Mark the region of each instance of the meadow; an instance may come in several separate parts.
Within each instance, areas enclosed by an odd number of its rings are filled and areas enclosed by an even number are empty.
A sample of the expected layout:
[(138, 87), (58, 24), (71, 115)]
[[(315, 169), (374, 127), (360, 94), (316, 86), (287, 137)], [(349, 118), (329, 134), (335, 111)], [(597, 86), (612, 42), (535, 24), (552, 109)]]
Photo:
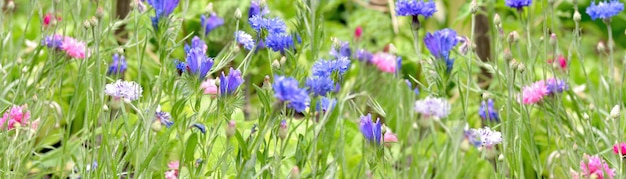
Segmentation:
[(586, 178), (601, 179), (625, 178), (626, 135), (625, 97), (626, 57), (626, 16), (623, 2), (614, 0), (354, 0), (1, 0), (0, 8), (0, 178), (368, 178)]

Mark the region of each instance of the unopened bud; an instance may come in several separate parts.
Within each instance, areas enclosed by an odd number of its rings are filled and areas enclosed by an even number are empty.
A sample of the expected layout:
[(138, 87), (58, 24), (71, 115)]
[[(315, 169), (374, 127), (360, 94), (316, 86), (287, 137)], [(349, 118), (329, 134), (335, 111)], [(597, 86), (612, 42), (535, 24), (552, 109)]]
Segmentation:
[(162, 129), (162, 125), (160, 121), (161, 120), (155, 120), (151, 125), (151, 129), (156, 132), (160, 131)]
[(239, 45), (237, 45), (233, 46), (233, 49), (232, 49), (234, 53), (236, 53), (240, 52), (241, 49)]
[(278, 132), (278, 137), (282, 140), (284, 140), (287, 136), (288, 130), (288, 126), (286, 122), (286, 120), (282, 120), (280, 124), (280, 126)]
[(235, 11), (235, 14), (234, 15), (236, 19), (241, 19), (242, 15), (242, 13), (240, 9), (238, 7)]
[(24, 66), (22, 69), (22, 73), (27, 73), (28, 71), (28, 67)]
[(278, 60), (274, 60), (272, 63), (272, 67), (275, 68), (280, 68), (280, 66), (281, 66), (279, 61)]
[(109, 111), (109, 109), (108, 105), (104, 104), (106, 105), (103, 105), (103, 110), (106, 111), (104, 112)]
[(610, 117), (614, 119), (618, 119), (620, 116), (620, 105), (616, 105), (611, 109), (610, 113)]
[(142, 0), (133, 0), (133, 2), (131, 4), (132, 7), (136, 8), (139, 13), (144, 13), (146, 11), (146, 7), (145, 4), (143, 4)]
[(15, 4), (13, 0), (9, 0), (11, 1), (8, 1), (6, 8), (7, 6), (7, 10), (11, 11), (14, 10), (15, 6)]
[(550, 36), (550, 41), (549, 41), (551, 45), (554, 45), (552, 46), (556, 45), (557, 39), (557, 37), (555, 33), (552, 33)]
[(487, 100), (491, 98), (491, 94), (487, 92), (484, 92), (482, 95), (482, 99), (485, 100)]
[(362, 34), (362, 27), (358, 26), (355, 30), (354, 33), (354, 37), (357, 41), (358, 40), (361, 38)]
[(518, 66), (518, 63), (516, 59), (512, 59), (509, 63), (509, 68), (513, 70), (516, 70)]
[(102, 7), (98, 7), (96, 11), (95, 17), (99, 19), (103, 19), (101, 18), (104, 17), (104, 11)]
[(517, 70), (520, 72), (524, 72), (525, 70), (525, 65), (524, 64), (520, 62), (519, 64), (518, 62)]
[(504, 52), (504, 57), (505, 61), (511, 61), (513, 59), (511, 51), (509, 49), (505, 49)]
[(286, 63), (286, 57), (284, 56), (282, 56), (280, 60), (280, 63), (281, 65)]
[(213, 12), (214, 12), (213, 9), (213, 3), (209, 3), (205, 8), (205, 12), (209, 14)]
[(232, 120), (227, 124), (226, 133), (227, 138), (233, 137), (236, 132), (236, 122), (233, 120)]
[(493, 22), (496, 27), (500, 28), (501, 26), (501, 20), (500, 16), (496, 13), (494, 16)]
[(292, 179), (299, 179), (300, 177), (300, 171), (298, 167), (296, 166), (294, 166), (294, 168), (292, 170), (289, 178)]
[(507, 38), (508, 42), (511, 44), (517, 43), (518, 42), (520, 37), (518, 32), (517, 31), (514, 31), (510, 32)]
[(606, 49), (605, 44), (603, 42), (599, 42), (597, 45), (597, 51), (600, 53), (604, 52)]
[(264, 79), (263, 86), (262, 85), (263, 89), (271, 90), (272, 88), (270, 80), (271, 80), (269, 76), (267, 74)]
[(91, 27), (96, 27), (97, 26), (99, 22), (97, 17), (93, 16), (90, 20)]
[(475, 0), (471, 2), (470, 5), (470, 11), (472, 14), (476, 14), (478, 10), (478, 6)]
[(581, 20), (581, 14), (577, 11), (575, 11), (573, 15), (573, 20), (576, 22), (580, 22)]
[(86, 30), (87, 29), (91, 28), (91, 24), (90, 20), (86, 20), (83, 22), (83, 26)]

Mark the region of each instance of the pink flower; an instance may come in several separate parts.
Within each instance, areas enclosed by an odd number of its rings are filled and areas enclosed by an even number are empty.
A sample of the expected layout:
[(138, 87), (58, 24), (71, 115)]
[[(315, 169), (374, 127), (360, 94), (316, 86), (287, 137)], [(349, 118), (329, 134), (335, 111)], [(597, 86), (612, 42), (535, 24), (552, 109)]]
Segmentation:
[(82, 42), (70, 37), (65, 37), (61, 46), (61, 50), (65, 51), (65, 53), (71, 57), (80, 59), (84, 58), (89, 55), (88, 54), (86, 46), (87, 45), (83, 42)]
[(30, 118), (30, 112), (26, 109), (26, 105), (21, 105), (23, 106), (15, 106), (11, 107), (8, 111), (5, 112), (2, 118), (0, 118), (0, 128), (4, 128), (4, 123), (8, 123), (7, 127), (9, 130), (14, 128), (16, 124), (24, 125), (28, 124), (28, 122)]
[(61, 19), (61, 18), (57, 16), (56, 18), (52, 13), (48, 13), (44, 16), (43, 20), (43, 24), (45, 28), (46, 27), (52, 24), (56, 23), (56, 21), (60, 21)]
[(357, 41), (359, 40), (362, 35), (362, 27), (358, 26), (355, 30), (354, 32), (354, 36)]
[(626, 143), (622, 142), (624, 143), (615, 144), (613, 147), (613, 152), (616, 154), (620, 154), (620, 152), (622, 156), (626, 155)]
[(589, 156), (585, 154), (583, 161), (580, 162), (580, 166), (582, 173), (583, 177), (602, 179), (604, 179), (605, 173), (607, 174), (608, 178), (612, 179), (615, 175), (615, 170), (610, 168), (609, 167), (600, 157), (596, 156)]
[(216, 80), (212, 79), (207, 79), (207, 80), (201, 83), (201, 88), (204, 89), (204, 94), (217, 95), (218, 93), (218, 87), (216, 85)]
[(383, 136), (383, 142), (384, 142), (386, 146), (391, 146), (390, 143), (394, 143), (398, 142), (398, 139), (396, 135), (390, 132), (386, 132)]
[(180, 161), (176, 160), (178, 161), (173, 161), (169, 163), (168, 164), (168, 168), (172, 170), (178, 170), (180, 166)]
[(165, 174), (165, 178), (168, 179), (177, 179), (178, 177), (179, 172), (178, 170), (180, 166), (180, 161), (176, 160), (178, 161), (173, 161), (169, 163), (168, 164), (168, 168), (171, 170), (166, 171)]
[[(567, 66), (567, 60), (563, 55), (559, 55), (556, 59), (556, 61), (561, 69), (564, 70), (566, 70)], [(549, 62), (547, 63), (551, 64), (555, 61), (551, 59), (547, 61)]]
[(538, 81), (534, 83), (529, 86), (523, 87), (522, 94), (522, 102), (525, 104), (533, 104), (538, 102), (542, 100), (549, 93), (548, 88), (544, 80), (541, 81)]
[(393, 73), (396, 71), (397, 61), (395, 60), (397, 60), (396, 56), (389, 53), (379, 52), (374, 55), (372, 59), (372, 63), (377, 66), (377, 68), (384, 72)]

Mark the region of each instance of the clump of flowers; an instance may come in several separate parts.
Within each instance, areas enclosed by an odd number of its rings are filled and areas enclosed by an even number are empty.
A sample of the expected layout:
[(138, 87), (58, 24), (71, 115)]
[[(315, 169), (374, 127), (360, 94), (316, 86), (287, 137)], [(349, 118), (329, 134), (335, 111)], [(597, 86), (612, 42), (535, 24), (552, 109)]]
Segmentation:
[(341, 76), (342, 75), (349, 69), (351, 63), (349, 59), (344, 57), (343, 58), (339, 58), (334, 60), (319, 60), (313, 65), (312, 70), (312, 75), (315, 76), (331, 76), (333, 72), (337, 72), (337, 74)]
[(511, 7), (511, 8), (522, 9), (523, 7), (530, 6), (532, 2), (532, 0), (506, 0), (505, 3), (505, 5)]
[(184, 71), (186, 68), (190, 74), (197, 76), (201, 80), (205, 78), (209, 71), (212, 67), (214, 62), (212, 58), (208, 57), (206, 54), (207, 46), (199, 37), (195, 36), (192, 40), (191, 45), (187, 44), (185, 46), (186, 59), (186, 63), (177, 63), (177, 67), (180, 71)]
[(109, 67), (107, 71), (107, 75), (123, 75), (126, 70), (128, 66), (124, 56), (123, 55), (115, 54), (113, 56), (113, 60)]
[(416, 101), (415, 104), (415, 111), (423, 115), (425, 118), (432, 117), (444, 118), (447, 117), (450, 113), (451, 106), (450, 105), (445, 99), (441, 98), (428, 97), (424, 99)]
[(14, 128), (18, 125), (23, 126), (28, 125), (30, 118), (30, 111), (26, 110), (27, 106), (25, 105), (21, 105), (23, 106), (13, 106), (7, 110), (4, 114), (2, 118), (0, 118), (0, 129), (6, 129), (10, 130)]
[(204, 28), (204, 34), (207, 35), (213, 30), (218, 27), (223, 25), (225, 20), (216, 15), (218, 14), (212, 12), (208, 18), (204, 15), (201, 15), (200, 21), (201, 19), (201, 24)]
[(381, 144), (382, 140), (382, 124), (380, 123), (380, 119), (377, 119), (375, 123), (372, 120), (371, 114), (367, 114), (369, 115), (363, 116), (361, 117), (360, 122), (360, 130), (363, 135), (368, 142), (373, 143), (378, 145)]
[(106, 94), (112, 97), (116, 100), (124, 99), (132, 101), (139, 99), (142, 95), (142, 88), (140, 85), (133, 81), (129, 81), (117, 80), (117, 81), (106, 85), (104, 90), (105, 94)]
[(572, 173), (574, 174), (574, 178), (577, 178), (581, 176), (585, 178), (595, 178), (599, 179), (610, 178), (610, 179), (614, 178), (615, 174), (615, 169), (611, 169), (607, 163), (598, 156), (589, 156), (586, 154), (582, 157), (584, 158), (580, 163), (580, 168), (581, 172), (579, 173)]
[(622, 155), (622, 156), (626, 155), (626, 143), (622, 142), (623, 143), (615, 144), (613, 147), (613, 151), (615, 154)]
[(603, 1), (597, 2), (594, 0), (586, 10), (586, 13), (590, 16), (592, 20), (600, 19), (605, 20), (607, 20), (614, 16), (618, 15), (620, 12), (624, 10), (624, 4), (620, 2), (617, 0), (613, 0)]
[(424, 38), (424, 42), (427, 48), (435, 58), (441, 61), (445, 62), (446, 72), (450, 73), (453, 67), (454, 63), (454, 59), (450, 58), (450, 54), (453, 48), (458, 44), (458, 40), (456, 32), (454, 30), (446, 28), (432, 33), (428, 32)]
[(280, 101), (286, 103), (288, 107), (297, 111), (298, 112), (302, 112), (309, 106), (310, 98), (305, 89), (299, 88), (298, 81), (290, 77), (279, 76), (275, 76), (274, 82), (272, 85), (274, 92), (274, 96)]
[(486, 101), (483, 100), (479, 109), (479, 114), (482, 120), (488, 120), (494, 122), (499, 122), (500, 120), (498, 113), (494, 106), (494, 101), (493, 99), (489, 99)]

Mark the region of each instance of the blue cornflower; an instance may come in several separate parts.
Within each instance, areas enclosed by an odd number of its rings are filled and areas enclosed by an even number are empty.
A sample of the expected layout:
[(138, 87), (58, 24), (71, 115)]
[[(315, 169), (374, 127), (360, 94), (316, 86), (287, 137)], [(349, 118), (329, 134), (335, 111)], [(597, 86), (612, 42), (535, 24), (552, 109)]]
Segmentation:
[(107, 73), (107, 75), (115, 74), (115, 75), (119, 74), (123, 74), (126, 71), (127, 67), (127, 63), (124, 56), (121, 56), (117, 54), (114, 54), (113, 57), (113, 61), (109, 67)]
[[(408, 79), (404, 81), (406, 82), (406, 83), (410, 90), (411, 87), (412, 89), (412, 84)], [(415, 87), (414, 90), (413, 90), (416, 95), (420, 95), (418, 94), (420, 93), (418, 87)]]
[(54, 35), (48, 36), (43, 39), (41, 43), (43, 46), (47, 46), (49, 48), (58, 49), (56, 50), (61, 50), (61, 47), (63, 43), (63, 36), (56, 34)]
[(313, 65), (312, 70), (312, 75), (315, 76), (329, 76), (334, 72), (338, 72), (339, 75), (343, 75), (347, 71), (350, 66), (351, 62), (348, 58), (344, 57), (333, 60), (319, 60)]
[(547, 90), (548, 91), (547, 95), (551, 95), (556, 93), (560, 93), (568, 89), (568, 86), (566, 82), (562, 80), (551, 78), (546, 80), (546, 84)]
[(317, 111), (321, 111), (326, 112), (332, 110), (336, 104), (336, 100), (331, 98), (323, 97), (317, 102), (317, 103), (316, 107)]
[(235, 37), (236, 41), (246, 49), (251, 51), (254, 46), (255, 42), (252, 38), (252, 36), (242, 31), (238, 31), (236, 32), (235, 33)]
[(482, 101), (481, 105), (479, 109), (479, 113), (480, 117), (484, 120), (488, 120), (494, 122), (499, 122), (500, 120), (497, 111), (494, 106), (494, 101), (493, 99), (489, 99), (486, 101)]
[(324, 96), (326, 96), (327, 93), (331, 92), (335, 89), (335, 85), (333, 80), (328, 76), (314, 76), (309, 78), (308, 78), (306, 82), (306, 86), (308, 86), (308, 90), (315, 95)]
[(256, 15), (249, 19), (249, 22), (252, 28), (257, 32), (259, 32), (263, 30), (267, 30), (270, 34), (281, 34), (285, 33), (287, 28), (285, 23), (282, 19), (278, 18), (265, 18), (261, 16), (257, 15)]
[(599, 18), (604, 20), (609, 19), (624, 10), (624, 4), (616, 0), (603, 1), (598, 3), (594, 0), (586, 10), (587, 14), (594, 20)]
[(363, 49), (360, 49), (356, 51), (356, 59), (362, 62), (371, 63), (372, 57), (373, 59), (373, 55), (372, 53), (368, 51)]
[(279, 53), (284, 54), (286, 50), (296, 49), (295, 48), (293, 38), (291, 35), (283, 33), (279, 34), (272, 33), (267, 36), (266, 41), (266, 45), (271, 49), (276, 52), (281, 52)]
[(506, 0), (505, 3), (505, 5), (510, 7), (512, 8), (521, 9), (526, 6), (530, 6), (532, 2), (532, 0)]
[(175, 123), (171, 121), (171, 115), (168, 113), (164, 111), (157, 110), (155, 116), (156, 120), (157, 120), (162, 124), (169, 128)]
[(198, 129), (199, 131), (200, 129), (200, 132), (204, 134), (206, 133), (206, 129), (205, 125), (204, 125), (200, 123), (195, 123), (197, 124), (194, 124), (190, 127), (194, 127)]
[(275, 93), (274, 95), (279, 101), (284, 102), (288, 102), (287, 107), (291, 108), (299, 112), (303, 112), (309, 104), (310, 100), (309, 96), (305, 89), (299, 88), (298, 81), (293, 78), (289, 77), (279, 76), (275, 76), (274, 84), (273, 82), (272, 87)]
[(220, 95), (228, 95), (234, 93), (237, 89), (244, 81), (241, 76), (241, 71), (237, 70), (234, 70), (231, 66), (228, 76), (225, 76), (224, 72), (222, 72), (222, 74), (220, 78), (220, 85), (219, 87), (220, 91)]
[(398, 16), (417, 16), (421, 15), (427, 18), (433, 15), (437, 11), (435, 2), (431, 0), (427, 2), (423, 0), (400, 0), (396, 2), (396, 8), (395, 10)]
[[(341, 41), (337, 43), (339, 44), (333, 44), (332, 49), (331, 47), (330, 55), (338, 59), (338, 58), (345, 57), (350, 58), (352, 53), (348, 42), (342, 41)], [(337, 45), (339, 46), (336, 46)]]
[(361, 132), (364, 136), (367, 141), (380, 145), (382, 141), (382, 126), (379, 119), (376, 120), (376, 123), (373, 123), (372, 119), (371, 114), (366, 115), (368, 116), (362, 116), (360, 120), (360, 130)]
[(250, 18), (256, 15), (263, 16), (267, 14), (269, 14), (269, 9), (266, 5), (260, 4), (262, 3), (258, 0), (253, 0), (249, 9), (248, 16), (248, 18)]
[(454, 59), (450, 58), (450, 53), (455, 46), (457, 45), (458, 41), (457, 36), (455, 31), (447, 28), (435, 32), (431, 34), (430, 32), (427, 33), (424, 39), (425, 44), (428, 49), (437, 59), (444, 60), (446, 67), (447, 72), (451, 71), (453, 67)]
[(172, 13), (179, 3), (179, 0), (147, 0), (148, 4), (150, 4), (155, 10), (155, 16), (151, 18), (152, 24), (155, 29), (158, 29), (158, 23), (160, 19), (161, 18), (169, 15)]
[(205, 17), (207, 16), (201, 15), (201, 24), (204, 28), (204, 34), (207, 35), (214, 29), (224, 24), (224, 19), (221, 18), (216, 15), (216, 13), (211, 13), (211, 16), (208, 18)]
[(185, 45), (186, 59), (187, 63), (187, 67), (190, 73), (196, 75), (201, 79), (204, 79), (209, 71), (212, 67), (214, 62), (212, 58), (207, 57), (206, 52), (207, 46), (199, 37), (195, 36), (192, 40), (191, 46), (187, 44)]
[(184, 62), (177, 60), (175, 60), (174, 63), (176, 66), (177, 71), (179, 75), (183, 75), (182, 74), (186, 69), (187, 71), (187, 64)]
[(464, 136), (468, 141), (470, 144), (478, 148), (482, 147), (483, 142), (482, 142), (480, 133), (474, 131), (476, 130), (472, 129), (467, 129), (465, 130), (464, 131)]

